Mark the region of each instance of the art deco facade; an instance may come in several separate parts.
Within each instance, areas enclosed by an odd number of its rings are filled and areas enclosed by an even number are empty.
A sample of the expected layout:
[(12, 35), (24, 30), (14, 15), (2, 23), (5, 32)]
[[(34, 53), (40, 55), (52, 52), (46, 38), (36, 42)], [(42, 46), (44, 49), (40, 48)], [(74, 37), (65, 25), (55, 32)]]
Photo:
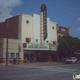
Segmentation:
[[(49, 61), (51, 59), (53, 62), (54, 60), (55, 55), (57, 52), (58, 40), (58, 36), (61, 35), (69, 35), (69, 28), (62, 27), (60, 26), (56, 23), (51, 21), (50, 18), (47, 17), (47, 13), (46, 15), (45, 12), (47, 10), (43, 10), (45, 9), (45, 5), (44, 8), (42, 5), (42, 11), (41, 9), (40, 15), (36, 14), (30, 15), (22, 14), (15, 16), (11, 18), (6, 19), (5, 22), (1, 23), (0, 24), (0, 56), (1, 54), (0, 59), (1, 62), (5, 62), (6, 54), (6, 34), (7, 32), (6, 31), (8, 27), (8, 33), (9, 43), (8, 41), (9, 46), (8, 49), (9, 49), (8, 53), (9, 57), (9, 62), (10, 62), (15, 58), (19, 57), (19, 61), (22, 62), (26, 59), (27, 59), (32, 62), (34, 62), (35, 58), (36, 60), (36, 61), (40, 62), (41, 61)], [(20, 44), (21, 52), (19, 52), (18, 44), (19, 46)], [(50, 48), (50, 46), (51, 47), (51, 51)], [(48, 44), (51, 44), (51, 46), (50, 45)]]

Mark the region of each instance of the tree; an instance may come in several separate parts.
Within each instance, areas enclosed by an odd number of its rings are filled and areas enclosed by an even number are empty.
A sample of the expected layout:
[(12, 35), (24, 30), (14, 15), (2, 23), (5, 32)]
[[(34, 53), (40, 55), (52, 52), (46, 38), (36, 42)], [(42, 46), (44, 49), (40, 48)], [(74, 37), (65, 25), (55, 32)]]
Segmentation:
[(76, 38), (77, 37), (67, 36), (61, 36), (63, 37), (59, 37), (58, 51), (58, 56), (59, 54), (60, 59), (64, 57), (68, 57), (73, 56), (74, 51), (76, 51), (80, 50), (80, 39)]

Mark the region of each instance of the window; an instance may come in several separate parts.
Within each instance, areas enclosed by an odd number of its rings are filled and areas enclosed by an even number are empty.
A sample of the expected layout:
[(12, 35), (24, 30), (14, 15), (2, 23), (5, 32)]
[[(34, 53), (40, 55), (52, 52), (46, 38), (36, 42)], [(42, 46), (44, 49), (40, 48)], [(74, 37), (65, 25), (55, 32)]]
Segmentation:
[(20, 53), (16, 53), (16, 59), (20, 58)]
[(54, 26), (51, 28), (54, 29)]
[(53, 41), (53, 45), (56, 45), (56, 41)]
[(29, 43), (30, 42), (30, 38), (26, 38), (26, 42)]
[(49, 41), (46, 41), (46, 43), (49, 43)]
[(27, 20), (26, 22), (28, 25), (29, 21), (29, 20)]
[(38, 42), (38, 39), (34, 40), (37, 42)]
[(11, 53), (11, 59), (14, 59), (14, 53)]

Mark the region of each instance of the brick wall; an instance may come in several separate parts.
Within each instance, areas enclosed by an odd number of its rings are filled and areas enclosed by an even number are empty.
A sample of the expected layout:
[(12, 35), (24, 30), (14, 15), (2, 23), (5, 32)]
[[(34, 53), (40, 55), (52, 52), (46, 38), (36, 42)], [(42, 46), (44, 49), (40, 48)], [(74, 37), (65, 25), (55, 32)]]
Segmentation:
[(0, 24), (0, 38), (6, 38), (7, 28), (7, 20), (9, 24), (9, 29), (8, 30), (9, 36), (8, 37), (13, 39), (17, 39), (18, 37), (18, 33), (19, 21), (19, 16), (14, 16), (14, 17), (7, 19), (5, 22), (1, 23)]
[[(57, 32), (58, 34), (69, 35), (69, 28), (64, 28), (66, 27), (59, 26)], [(65, 30), (65, 31), (64, 32), (64, 30)]]

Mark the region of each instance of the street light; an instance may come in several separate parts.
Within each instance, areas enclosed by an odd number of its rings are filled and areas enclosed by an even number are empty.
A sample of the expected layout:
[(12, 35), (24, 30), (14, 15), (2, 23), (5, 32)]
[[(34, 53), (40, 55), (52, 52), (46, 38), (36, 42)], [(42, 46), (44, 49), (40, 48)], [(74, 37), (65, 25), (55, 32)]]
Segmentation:
[(8, 34), (9, 24), (9, 20), (7, 20), (7, 27), (6, 31), (7, 35), (6, 36), (6, 66), (8, 66)]

